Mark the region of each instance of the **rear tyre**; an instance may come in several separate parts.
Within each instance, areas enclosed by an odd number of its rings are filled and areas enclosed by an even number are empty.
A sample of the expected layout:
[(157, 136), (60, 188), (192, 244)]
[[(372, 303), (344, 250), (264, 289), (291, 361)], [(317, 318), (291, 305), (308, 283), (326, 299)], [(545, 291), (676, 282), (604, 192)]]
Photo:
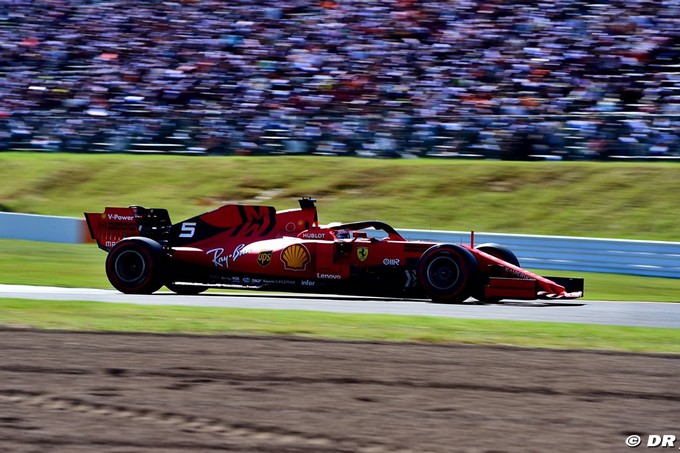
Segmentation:
[(135, 294), (150, 294), (161, 288), (163, 283), (164, 252), (162, 246), (156, 241), (143, 237), (125, 238), (117, 243), (108, 254), (106, 261), (106, 273), (109, 280), (116, 289), (124, 293)]
[(421, 256), (416, 269), (418, 280), (427, 295), (433, 302), (442, 303), (463, 303), (470, 295), (470, 283), (478, 280), (479, 267), (472, 253), (458, 245), (444, 244), (434, 246), (429, 249)]
[(209, 289), (207, 286), (197, 285), (189, 285), (170, 283), (166, 283), (166, 287), (173, 292), (177, 294), (184, 295), (197, 295)]
[[(475, 249), (479, 250), (513, 265), (520, 267), (520, 262), (514, 253), (508, 247), (495, 243), (484, 243), (475, 247)], [(503, 299), (497, 298), (487, 298), (484, 294), (484, 288), (488, 283), (488, 279), (491, 275), (486, 275), (479, 284), (473, 293), (473, 297), (483, 303), (487, 303), (491, 304), (500, 302)]]

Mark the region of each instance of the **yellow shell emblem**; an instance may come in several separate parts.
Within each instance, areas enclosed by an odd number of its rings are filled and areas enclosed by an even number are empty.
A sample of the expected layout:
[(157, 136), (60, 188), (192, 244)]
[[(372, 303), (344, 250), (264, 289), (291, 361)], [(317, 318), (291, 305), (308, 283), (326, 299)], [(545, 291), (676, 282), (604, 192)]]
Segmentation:
[(312, 260), (309, 252), (305, 246), (301, 244), (294, 244), (285, 248), (281, 253), (281, 259), (284, 264), (284, 268), (287, 270), (302, 271), (306, 269), (307, 264)]

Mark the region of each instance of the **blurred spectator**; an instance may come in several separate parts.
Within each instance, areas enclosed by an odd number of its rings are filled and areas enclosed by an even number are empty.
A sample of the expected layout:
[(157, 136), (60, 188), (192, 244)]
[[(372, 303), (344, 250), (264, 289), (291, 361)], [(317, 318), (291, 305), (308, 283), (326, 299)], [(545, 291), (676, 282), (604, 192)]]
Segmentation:
[(83, 152), (101, 146), (110, 151), (125, 151), (134, 143), (167, 143), (180, 148), (218, 154), (305, 153), (413, 156), (479, 153), (495, 158), (525, 159), (532, 155), (550, 155), (568, 158), (600, 158), (612, 155), (678, 155), (680, 120), (680, 33), (677, 26), (680, 0), (611, 0), (607, 2), (503, 0), (409, 0), (339, 1), (283, 0), (266, 7), (251, 0), (190, 0), (135, 2), (131, 0), (11, 0), (0, 5), (0, 146), (26, 144), (41, 149)]

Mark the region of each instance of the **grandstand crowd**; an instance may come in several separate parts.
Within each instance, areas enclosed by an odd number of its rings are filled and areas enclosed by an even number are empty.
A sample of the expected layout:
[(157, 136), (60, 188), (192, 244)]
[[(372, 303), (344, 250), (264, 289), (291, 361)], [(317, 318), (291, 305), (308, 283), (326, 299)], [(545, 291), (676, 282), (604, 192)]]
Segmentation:
[(171, 144), (183, 149), (220, 154), (311, 153), (379, 156), (476, 155), (494, 158), (522, 159), (538, 155), (569, 159), (604, 158), (611, 156), (680, 156), (680, 0), (486, 0), (280, 0), (264, 3), (251, 0), (138, 1), (130, 0), (4, 0), (0, 6), (0, 149), (23, 147), (60, 151), (129, 151), (140, 145)]

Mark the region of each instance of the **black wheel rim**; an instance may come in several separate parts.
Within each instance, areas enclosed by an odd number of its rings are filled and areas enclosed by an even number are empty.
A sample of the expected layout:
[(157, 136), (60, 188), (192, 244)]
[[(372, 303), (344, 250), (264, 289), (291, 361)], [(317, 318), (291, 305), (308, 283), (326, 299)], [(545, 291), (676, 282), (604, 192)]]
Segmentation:
[(440, 256), (433, 259), (427, 266), (426, 273), (428, 279), (433, 288), (439, 291), (445, 291), (454, 288), (459, 280), (460, 276), (460, 268), (457, 262), (449, 256)]
[(146, 270), (146, 263), (143, 256), (138, 251), (132, 250), (126, 250), (119, 254), (116, 258), (114, 263), (114, 267), (116, 274), (120, 280), (129, 283), (136, 282), (144, 277)]

